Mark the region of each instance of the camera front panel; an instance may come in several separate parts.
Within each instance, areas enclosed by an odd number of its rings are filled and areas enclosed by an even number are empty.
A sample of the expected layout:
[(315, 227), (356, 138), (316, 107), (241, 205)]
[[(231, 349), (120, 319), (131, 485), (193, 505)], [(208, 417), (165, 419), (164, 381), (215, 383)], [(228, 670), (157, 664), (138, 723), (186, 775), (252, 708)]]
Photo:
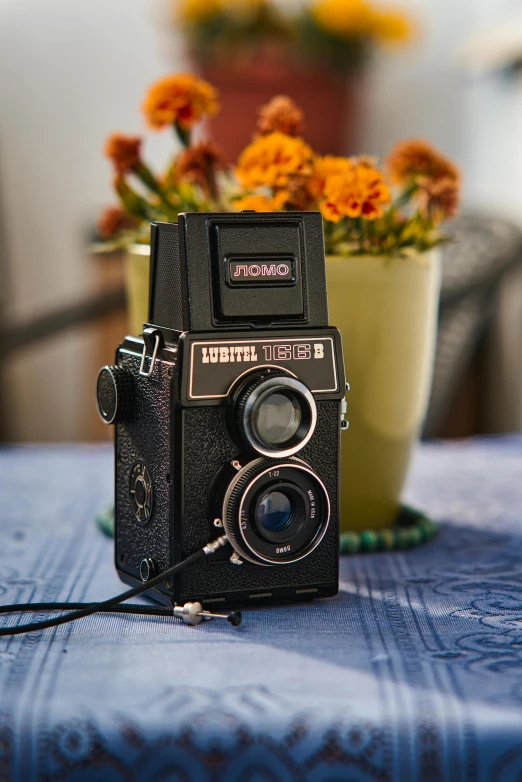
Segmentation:
[[(250, 605), (283, 600), (304, 600), (337, 593), (338, 551), (338, 475), (341, 384), (345, 377), (337, 371), (342, 357), (336, 353), (337, 337), (333, 328), (310, 333), (304, 345), (333, 340), (336, 372), (323, 375), (331, 389), (331, 378), (337, 376), (338, 391), (313, 394), (316, 416), (313, 433), (293, 457), (263, 457), (241, 439), (229, 420), (234, 397), (186, 400), (190, 365), (187, 361), (193, 341), (208, 342), (207, 335), (187, 335), (177, 349), (161, 351), (150, 378), (141, 377), (139, 370), (143, 341), (135, 339), (127, 340), (118, 354), (118, 364), (132, 374), (136, 388), (133, 420), (116, 425), (116, 565), (123, 580), (134, 585), (140, 578), (140, 562), (150, 558), (159, 572), (199, 548), (218, 535), (213, 519), (220, 517), (227, 488), (238, 473), (234, 463), (247, 467), (258, 460), (271, 464), (300, 464), (303, 469), (278, 476), (277, 486), (260, 478), (259, 491), (253, 491), (244, 499), (261, 526), (261, 545), (249, 539), (254, 552), (270, 560), (270, 545), (276, 562), (263, 562), (258, 556), (244, 557), (242, 566), (231, 564), (232, 547), (184, 572), (174, 582), (151, 593), (159, 601), (178, 603), (197, 598), (208, 604)], [(319, 503), (328, 504), (328, 523), (320, 528), (306, 523), (312, 502), (319, 514)], [(254, 377), (268, 370), (256, 364), (246, 375), (240, 361), (235, 368), (238, 375)], [(307, 487), (306, 481), (296, 487), (295, 474), (308, 477), (308, 470), (319, 482)], [(289, 377), (295, 374), (270, 364), (269, 372)], [(294, 558), (294, 544), (299, 539), (304, 554)], [(323, 486), (328, 502), (319, 497), (319, 483)], [(282, 345), (284, 335), (268, 336)]]

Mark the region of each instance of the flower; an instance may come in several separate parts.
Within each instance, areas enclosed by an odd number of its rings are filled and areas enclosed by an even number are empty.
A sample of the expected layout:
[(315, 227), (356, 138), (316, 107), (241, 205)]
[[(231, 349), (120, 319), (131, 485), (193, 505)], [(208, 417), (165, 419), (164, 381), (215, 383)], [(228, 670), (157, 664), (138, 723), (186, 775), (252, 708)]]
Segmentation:
[(325, 184), (328, 177), (338, 174), (342, 174), (351, 170), (352, 166), (350, 159), (343, 157), (339, 157), (330, 155), (319, 156), (314, 159), (314, 163), (312, 175), (309, 186), (312, 193), (318, 198), (323, 195)]
[(280, 211), (284, 208), (288, 195), (285, 191), (280, 191), (272, 197), (261, 194), (250, 194), (238, 199), (234, 201), (234, 206), (238, 211), (247, 210), (253, 210), (257, 212), (271, 212)]
[(347, 38), (358, 37), (370, 32), (373, 20), (373, 8), (366, 0), (317, 0), (312, 4), (311, 11), (312, 17), (318, 26), (327, 32), (337, 37)]
[(414, 182), (418, 176), (422, 176), (436, 179), (448, 177), (457, 183), (461, 177), (458, 168), (447, 158), (440, 153), (426, 141), (414, 139), (401, 142), (396, 145), (388, 157), (387, 165), (392, 181), (396, 184), (402, 185)]
[(183, 21), (191, 24), (205, 22), (220, 13), (222, 9), (222, 3), (217, 0), (183, 0), (175, 15)]
[(161, 79), (151, 86), (145, 98), (142, 109), (150, 127), (159, 131), (167, 126), (175, 124), (187, 131), (196, 123), (206, 116), (213, 116), (218, 110), (217, 90), (207, 82), (191, 74), (174, 74)]
[(421, 213), (426, 217), (430, 217), (434, 223), (439, 223), (453, 218), (457, 215), (460, 202), (460, 187), (459, 182), (450, 177), (443, 177), (434, 180), (428, 177), (421, 177), (418, 182), (419, 188), (416, 197)]
[(104, 148), (104, 155), (111, 160), (116, 171), (121, 174), (125, 174), (129, 172), (140, 163), (140, 150), (142, 142), (141, 138), (137, 136), (128, 136), (118, 133), (114, 133), (107, 138)]
[(191, 182), (200, 186), (205, 194), (215, 199), (217, 195), (217, 190), (214, 172), (225, 169), (225, 159), (220, 149), (210, 142), (201, 142), (184, 150), (180, 155), (176, 164), (176, 172), (179, 179)]
[(392, 9), (374, 10), (372, 25), (372, 32), (375, 38), (384, 44), (395, 45), (406, 43), (412, 38), (413, 32), (413, 27), (408, 17), (399, 11)]
[(374, 220), (383, 214), (383, 206), (391, 202), (390, 190), (384, 181), (382, 172), (366, 164), (354, 163), (348, 171), (327, 177), (324, 189), (324, 197), (320, 204), (320, 211), (327, 220), (337, 223), (344, 217), (355, 218), (363, 217), (369, 220)]
[(116, 234), (128, 229), (133, 228), (137, 226), (137, 222), (133, 217), (128, 214), (119, 206), (109, 206), (104, 209), (98, 220), (97, 226), (100, 237), (107, 240), (111, 238)]
[(258, 128), (259, 132), (264, 135), (277, 131), (284, 133), (291, 136), (297, 136), (300, 132), (303, 119), (303, 113), (290, 97), (280, 95), (275, 97), (268, 103), (261, 107), (259, 111)]
[(306, 175), (311, 174), (313, 167), (313, 154), (311, 149), (301, 138), (289, 136), (280, 132), (274, 132), (256, 139), (241, 153), (236, 170), (237, 177), (245, 188), (252, 190), (264, 186), (279, 188), (284, 188), (288, 185), (289, 177), (297, 174)]

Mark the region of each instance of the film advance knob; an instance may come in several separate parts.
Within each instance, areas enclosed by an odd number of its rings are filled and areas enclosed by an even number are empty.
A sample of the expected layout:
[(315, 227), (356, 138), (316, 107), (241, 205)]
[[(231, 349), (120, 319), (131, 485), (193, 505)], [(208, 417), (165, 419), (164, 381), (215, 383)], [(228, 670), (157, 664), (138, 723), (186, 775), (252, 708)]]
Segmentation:
[(103, 421), (107, 424), (111, 424), (129, 421), (133, 418), (134, 404), (134, 382), (132, 374), (123, 368), (116, 366), (105, 366), (100, 371), (97, 382), (97, 400), (99, 413)]

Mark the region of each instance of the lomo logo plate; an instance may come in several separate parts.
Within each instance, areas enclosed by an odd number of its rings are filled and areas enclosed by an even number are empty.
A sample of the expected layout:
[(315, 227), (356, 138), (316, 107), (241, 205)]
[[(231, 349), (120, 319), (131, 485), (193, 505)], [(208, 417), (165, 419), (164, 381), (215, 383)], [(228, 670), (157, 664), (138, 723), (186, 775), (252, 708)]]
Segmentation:
[(245, 335), (244, 339), (201, 341), (191, 342), (191, 360), (188, 395), (189, 399), (214, 399), (226, 397), (231, 387), (238, 377), (258, 366), (276, 366), (286, 369), (294, 374), (314, 392), (319, 393), (334, 392), (338, 391), (338, 384), (333, 337), (283, 338), (272, 338), (250, 339)]
[(227, 260), (227, 281), (230, 286), (275, 285), (293, 285), (295, 281), (295, 261), (292, 257), (260, 258), (254, 258), (236, 258)]

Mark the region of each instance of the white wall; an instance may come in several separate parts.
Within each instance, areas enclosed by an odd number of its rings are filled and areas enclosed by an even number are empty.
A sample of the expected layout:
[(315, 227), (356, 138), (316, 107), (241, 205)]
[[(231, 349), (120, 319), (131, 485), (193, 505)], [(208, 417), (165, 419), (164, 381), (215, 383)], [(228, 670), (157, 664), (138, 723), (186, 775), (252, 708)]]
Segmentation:
[[(110, 167), (100, 154), (104, 139), (113, 129), (139, 133), (143, 129), (138, 107), (146, 86), (170, 67), (175, 58), (158, 31), (161, 3), (137, 0), (0, 0), (0, 184), (6, 247), (10, 269), (8, 315), (15, 318), (36, 314), (82, 295), (91, 275), (85, 251), (86, 235), (102, 205), (113, 202)], [(51, 419), (54, 439), (73, 439), (81, 429), (77, 414), (78, 399), (94, 391), (85, 387), (83, 351), (89, 350), (89, 342), (72, 335), (40, 345), (37, 351), (10, 362), (10, 421), (13, 431), (24, 440), (48, 438)], [(154, 136), (148, 144), (147, 154), (155, 164), (164, 160), (173, 143), (165, 136)]]
[[(109, 167), (100, 152), (105, 137), (112, 129), (138, 133), (143, 128), (137, 108), (148, 83), (181, 62), (181, 54), (162, 17), (170, 0), (0, 0), (0, 192), (11, 276), (9, 283), (9, 316), (26, 317), (81, 295), (90, 279), (89, 265), (85, 257), (85, 235), (102, 205), (112, 202)], [(522, 136), (522, 80), (509, 85), (497, 80), (472, 85), (464, 74), (457, 55), (468, 35), (518, 3), (512, 0), (402, 0), (419, 16), (421, 39), (409, 52), (380, 59), (372, 72), (367, 152), (385, 153), (393, 141), (406, 136), (426, 136), (459, 161), (466, 172), (466, 197), (469, 202), (522, 216), (522, 152), (518, 141)], [(10, 363), (10, 417), (13, 432), (23, 439), (71, 439), (78, 435), (77, 400), (93, 394), (85, 385), (84, 356), (91, 348), (87, 339), (70, 334)], [(169, 135), (149, 137), (146, 156), (159, 164), (172, 148)]]

